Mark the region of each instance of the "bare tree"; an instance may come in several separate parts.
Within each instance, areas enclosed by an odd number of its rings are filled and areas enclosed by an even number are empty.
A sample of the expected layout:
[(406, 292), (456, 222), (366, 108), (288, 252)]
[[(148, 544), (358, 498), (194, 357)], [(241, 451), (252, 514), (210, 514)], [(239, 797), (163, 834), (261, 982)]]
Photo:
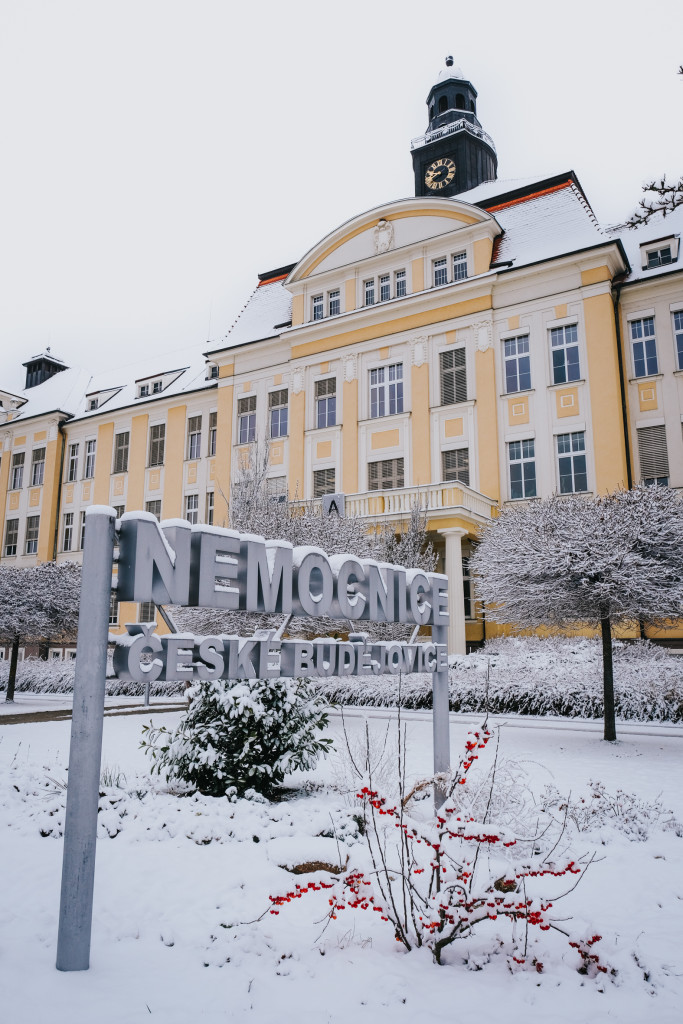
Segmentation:
[(485, 530), (471, 563), (479, 596), (487, 605), (487, 618), (523, 629), (541, 626), (556, 628), (600, 627), (602, 637), (604, 696), (604, 739), (616, 740), (612, 654), (612, 631), (614, 624), (631, 624), (640, 619), (657, 626), (683, 616), (683, 503), (677, 493), (667, 488), (641, 486), (629, 491), (620, 491), (591, 500), (576, 496), (555, 496), (545, 500), (504, 508), (499, 518)]
[[(664, 174), (659, 180), (654, 179), (645, 183), (643, 187), (644, 197), (640, 200), (638, 208), (625, 224), (629, 227), (635, 228), (648, 223), (655, 214), (661, 213), (665, 217), (683, 204), (683, 177), (670, 183)], [(683, 76), (683, 66), (680, 66), (677, 73)]]

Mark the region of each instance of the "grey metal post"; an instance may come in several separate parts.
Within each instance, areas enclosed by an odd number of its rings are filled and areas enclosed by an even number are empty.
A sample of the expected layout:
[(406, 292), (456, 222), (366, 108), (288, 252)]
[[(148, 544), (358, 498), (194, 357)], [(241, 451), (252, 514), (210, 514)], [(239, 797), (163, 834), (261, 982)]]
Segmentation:
[[(450, 719), (448, 673), (448, 669), (432, 672), (433, 719), (433, 743), (434, 771), (435, 775), (448, 772), (450, 768)], [(443, 625), (436, 626), (432, 627), (432, 643), (437, 644), (447, 644), (448, 634), (448, 627)], [(434, 788), (435, 807), (436, 811), (444, 802), (447, 795), (445, 788), (437, 784)]]
[(87, 510), (83, 561), (68, 777), (58, 942), (56, 968), (65, 971), (87, 970), (89, 966), (103, 721), (111, 580), (115, 533), (115, 510), (99, 506)]

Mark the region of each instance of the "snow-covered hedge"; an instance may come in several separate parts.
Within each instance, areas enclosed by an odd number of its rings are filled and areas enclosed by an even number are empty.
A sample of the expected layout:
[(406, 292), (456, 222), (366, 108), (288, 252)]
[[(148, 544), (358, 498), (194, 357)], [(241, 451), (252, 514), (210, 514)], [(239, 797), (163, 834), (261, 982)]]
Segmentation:
[[(16, 692), (49, 693), (69, 693), (73, 692), (75, 662), (58, 660), (45, 661), (37, 658), (29, 658), (18, 664), (17, 669)], [(108, 679), (106, 686), (106, 693), (112, 696), (142, 696), (144, 689), (144, 683), (140, 683)], [(151, 687), (151, 695), (157, 697), (183, 694), (185, 690), (185, 682), (152, 682)], [(6, 690), (9, 670), (9, 661), (0, 661), (0, 692)], [(109, 673), (113, 669), (109, 663)]]

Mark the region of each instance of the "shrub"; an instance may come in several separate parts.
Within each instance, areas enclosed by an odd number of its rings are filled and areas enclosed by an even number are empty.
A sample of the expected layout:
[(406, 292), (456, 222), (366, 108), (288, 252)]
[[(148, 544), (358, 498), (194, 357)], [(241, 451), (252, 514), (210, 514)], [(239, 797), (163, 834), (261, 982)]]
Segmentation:
[(324, 702), (312, 694), (307, 681), (288, 679), (256, 679), (232, 684), (222, 680), (197, 682), (188, 692), (191, 706), (175, 730), (145, 726), (142, 745), (153, 760), (152, 770), (189, 784), (204, 794), (216, 796), (242, 794), (251, 789), (270, 797), (289, 771), (312, 768), (319, 755), (330, 748), (332, 740), (316, 735), (329, 723)]

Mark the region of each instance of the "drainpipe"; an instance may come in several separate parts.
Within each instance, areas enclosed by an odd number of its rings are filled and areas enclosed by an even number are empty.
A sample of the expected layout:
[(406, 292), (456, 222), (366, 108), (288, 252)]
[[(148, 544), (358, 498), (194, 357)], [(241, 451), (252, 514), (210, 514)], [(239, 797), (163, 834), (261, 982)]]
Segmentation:
[(619, 309), (620, 297), (624, 275), (620, 275), (622, 279), (613, 281), (612, 295), (616, 335), (622, 414), (622, 419), (627, 467), (627, 487), (631, 490), (633, 483), (630, 441), (629, 434), (625, 375), (624, 370)]
[(60, 464), (57, 493), (57, 498), (53, 547), (52, 561), (56, 561), (57, 555), (60, 514), (62, 490), (63, 471), (65, 455), (66, 437), (63, 427), (69, 421), (66, 419), (58, 421), (58, 429), (62, 442), (61, 447)]

